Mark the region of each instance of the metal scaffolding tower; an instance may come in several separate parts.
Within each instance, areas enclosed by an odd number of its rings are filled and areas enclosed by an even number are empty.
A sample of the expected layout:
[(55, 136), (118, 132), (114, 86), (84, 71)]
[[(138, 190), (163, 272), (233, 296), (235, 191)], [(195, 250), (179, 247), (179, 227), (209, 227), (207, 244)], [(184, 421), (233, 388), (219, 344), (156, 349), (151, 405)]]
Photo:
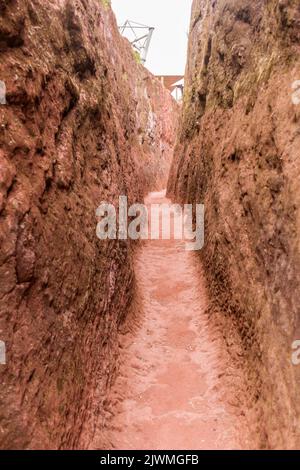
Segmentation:
[(154, 28), (132, 21), (128, 20), (121, 26), (118, 27), (122, 35), (126, 37), (130, 42), (132, 46), (139, 54), (142, 63), (145, 64), (150, 44), (154, 30)]

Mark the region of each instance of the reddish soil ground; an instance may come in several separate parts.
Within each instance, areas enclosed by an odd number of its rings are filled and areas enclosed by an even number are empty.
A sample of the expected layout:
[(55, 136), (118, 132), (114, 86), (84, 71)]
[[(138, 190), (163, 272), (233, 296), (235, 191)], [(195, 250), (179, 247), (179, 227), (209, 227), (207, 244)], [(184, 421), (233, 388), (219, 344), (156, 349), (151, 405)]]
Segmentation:
[[(244, 422), (240, 414), (230, 403), (232, 390), (223, 388), (227, 382), (223, 378), (227, 365), (222, 349), (222, 341), (218, 330), (211, 327), (206, 311), (207, 305), (207, 297), (204, 282), (195, 261), (195, 253), (186, 251), (184, 241), (173, 240), (161, 241), (146, 241), (138, 255), (136, 263), (136, 274), (142, 306), (138, 316), (139, 325), (135, 332), (125, 335), (122, 341), (123, 359), (119, 376), (115, 385), (114, 394), (119, 397), (120, 406), (111, 423), (111, 447), (119, 449), (152, 449), (156, 450), (177, 449), (236, 449), (248, 447), (245, 441), (241, 442), (240, 435), (247, 435), (243, 431)], [(151, 193), (147, 199), (147, 204), (167, 202), (162, 193)]]

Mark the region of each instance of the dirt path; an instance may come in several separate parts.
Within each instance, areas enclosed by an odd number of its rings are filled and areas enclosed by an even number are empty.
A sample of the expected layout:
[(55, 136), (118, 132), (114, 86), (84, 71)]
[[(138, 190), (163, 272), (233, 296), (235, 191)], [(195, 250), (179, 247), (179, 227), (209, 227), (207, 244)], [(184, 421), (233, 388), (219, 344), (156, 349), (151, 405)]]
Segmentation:
[[(237, 431), (241, 432), (241, 423), (237, 415), (228, 404), (228, 399), (220, 381), (227, 366), (222, 361), (220, 352), (221, 342), (217, 332), (210, 328), (206, 314), (206, 292), (194, 262), (195, 254), (184, 250), (184, 241), (146, 241), (139, 254), (136, 266), (136, 273), (143, 302), (143, 310), (140, 314), (140, 325), (136, 332), (124, 338), (122, 355), (123, 359), (120, 376), (117, 381), (115, 391), (121, 398), (121, 405), (118, 413), (112, 420), (112, 445), (118, 449), (236, 449), (241, 447), (237, 437)], [(167, 202), (160, 194), (154, 193), (149, 196), (147, 203)]]

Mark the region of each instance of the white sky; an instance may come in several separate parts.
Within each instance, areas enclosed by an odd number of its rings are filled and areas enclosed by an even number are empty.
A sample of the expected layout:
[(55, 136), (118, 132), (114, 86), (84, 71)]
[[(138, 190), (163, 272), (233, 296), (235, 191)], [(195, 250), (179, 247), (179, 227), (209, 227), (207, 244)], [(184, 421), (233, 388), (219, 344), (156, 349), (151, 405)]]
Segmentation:
[(155, 27), (147, 59), (146, 66), (153, 74), (160, 75), (183, 75), (185, 69), (187, 49), (187, 44), (191, 10), (192, 0), (112, 0), (112, 7), (116, 15), (117, 19), (119, 25), (124, 23), (127, 19), (150, 26)]

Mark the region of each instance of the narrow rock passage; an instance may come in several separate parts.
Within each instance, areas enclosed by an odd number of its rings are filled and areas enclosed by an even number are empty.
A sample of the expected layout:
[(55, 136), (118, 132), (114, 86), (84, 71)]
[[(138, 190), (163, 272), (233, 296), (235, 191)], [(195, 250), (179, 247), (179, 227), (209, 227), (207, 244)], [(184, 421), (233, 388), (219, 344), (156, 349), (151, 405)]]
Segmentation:
[[(207, 306), (205, 288), (195, 263), (195, 253), (186, 251), (184, 245), (184, 241), (171, 240), (170, 241), (146, 241), (138, 254), (136, 265), (136, 274), (143, 307), (140, 315), (140, 324), (136, 332), (125, 336), (122, 347), (123, 362), (120, 375), (115, 386), (115, 393), (120, 395), (120, 409), (112, 421), (111, 432), (112, 446), (118, 449), (180, 449), (236, 449), (242, 447), (236, 433), (241, 434), (241, 421), (228, 404), (228, 398), (220, 383), (226, 364), (222, 363), (220, 351), (221, 343), (217, 331), (210, 328), (205, 310)], [(147, 204), (168, 202), (162, 193), (153, 193), (146, 199)]]

